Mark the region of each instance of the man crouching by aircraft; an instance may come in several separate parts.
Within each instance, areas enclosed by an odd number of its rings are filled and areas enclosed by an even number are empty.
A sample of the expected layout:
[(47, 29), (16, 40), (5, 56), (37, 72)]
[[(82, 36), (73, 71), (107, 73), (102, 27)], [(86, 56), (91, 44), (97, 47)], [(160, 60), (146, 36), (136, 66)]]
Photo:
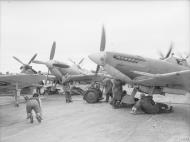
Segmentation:
[(154, 114), (165, 113), (169, 113), (173, 111), (172, 106), (168, 106), (168, 105), (162, 103), (158, 103), (154, 102), (153, 97), (151, 96), (144, 96), (146, 95), (142, 93), (140, 96), (140, 98), (132, 108), (132, 109), (131, 113), (134, 114), (136, 114), (138, 110), (140, 113), (140, 110), (148, 114)]
[(30, 119), (30, 122), (33, 123), (33, 119), (32, 110), (34, 111), (36, 115), (36, 118), (40, 124), (42, 119), (41, 108), (41, 101), (39, 97), (39, 94), (35, 93), (34, 92), (33, 97), (29, 98), (28, 96), (25, 97), (26, 103), (26, 109), (27, 115), (27, 119)]

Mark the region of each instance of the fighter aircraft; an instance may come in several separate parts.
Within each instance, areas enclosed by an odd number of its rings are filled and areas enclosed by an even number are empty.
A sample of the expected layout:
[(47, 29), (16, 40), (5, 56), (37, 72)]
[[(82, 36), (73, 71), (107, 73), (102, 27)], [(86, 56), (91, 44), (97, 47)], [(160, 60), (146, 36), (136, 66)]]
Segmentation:
[(51, 74), (56, 76), (58, 83), (61, 83), (64, 78), (65, 80), (65, 76), (68, 75), (76, 75), (83, 74), (83, 72), (81, 68), (79, 68), (81, 63), (82, 63), (83, 59), (76, 65), (75, 63), (73, 66), (71, 66), (65, 63), (59, 61), (53, 60), (55, 53), (56, 46), (56, 42), (53, 42), (52, 48), (50, 53), (50, 57), (48, 61), (44, 62), (45, 61), (35, 60), (34, 59), (33, 63), (46, 65), (48, 69), (48, 75), (50, 70)]
[(164, 60), (171, 63), (180, 65), (185, 66), (190, 68), (190, 53), (185, 55), (184, 57), (180, 52), (177, 52), (178, 56), (177, 55), (176, 57), (174, 52), (172, 52), (173, 48), (173, 42), (171, 42), (170, 47), (166, 55), (165, 56), (161, 53), (163, 52), (158, 52), (160, 56), (160, 59), (163, 60)]
[(16, 92), (15, 96), (16, 106), (18, 106), (18, 98), (20, 95), (21, 90), (27, 87), (35, 87), (39, 86), (39, 82), (45, 79), (45, 76), (43, 75), (37, 74), (37, 73), (30, 65), (30, 63), (34, 60), (37, 55), (36, 53), (27, 64), (23, 63), (22, 61), (17, 58), (13, 56), (13, 58), (17, 60), (17, 61), (23, 65), (20, 67), (21, 71), (21, 73), (13, 74), (0, 75), (0, 90), (16, 90)]
[(80, 66), (84, 59), (84, 58), (79, 61), (78, 64), (72, 60), (70, 59), (69, 59), (73, 64), (72, 66), (60, 61), (53, 60), (55, 53), (56, 46), (56, 42), (53, 42), (52, 49), (51, 49), (49, 61), (45, 61), (47, 62), (36, 60), (32, 61), (33, 63), (46, 65), (48, 69), (48, 75), (50, 70), (51, 74), (56, 76), (58, 83), (65, 83), (71, 81), (85, 82), (89, 82), (96, 79), (99, 80), (101, 75), (100, 74), (95, 77), (93, 73), (85, 69), (81, 68), (81, 66)]
[(137, 91), (143, 92), (148, 94), (151, 95), (156, 94), (160, 94), (164, 95), (165, 93), (178, 94), (185, 94), (186, 92), (190, 92), (190, 68), (186, 66), (171, 62), (166, 59), (162, 60), (148, 58), (137, 55), (133, 55), (121, 53), (111, 52), (105, 52), (106, 39), (105, 34), (105, 30), (103, 26), (102, 31), (100, 51), (100, 52), (89, 55), (90, 59), (97, 64), (97, 72), (100, 66), (102, 66), (106, 72), (110, 74), (113, 77), (133, 86), (134, 88), (132, 95), (135, 95)]

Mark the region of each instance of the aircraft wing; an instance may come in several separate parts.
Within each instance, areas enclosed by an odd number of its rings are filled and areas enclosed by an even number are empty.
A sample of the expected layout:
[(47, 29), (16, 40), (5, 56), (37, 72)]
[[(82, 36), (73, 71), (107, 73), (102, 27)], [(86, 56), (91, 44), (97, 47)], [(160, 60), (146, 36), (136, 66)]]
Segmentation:
[(63, 83), (71, 82), (72, 81), (83, 82), (90, 83), (92, 81), (96, 81), (100, 82), (104, 79), (110, 77), (107, 75), (99, 74), (95, 75), (95, 74), (88, 75), (84, 75), (80, 74), (82, 75), (70, 75), (65, 79)]
[(38, 82), (42, 81), (40, 80), (45, 80), (46, 77), (44, 75), (32, 74), (16, 74), (14, 75), (0, 75), (0, 88), (5, 88), (9, 86), (16, 86), (16, 84), (18, 84), (18, 88), (21, 88), (19, 89), (26, 87), (32, 86), (36, 86)]
[(141, 76), (134, 79), (134, 83), (146, 85), (151, 86), (167, 86), (180, 87), (184, 88), (188, 90), (190, 89), (190, 70), (184, 70), (182, 71), (174, 72), (162, 74), (153, 74), (147, 73), (136, 71), (133, 72), (140, 75), (142, 75)]

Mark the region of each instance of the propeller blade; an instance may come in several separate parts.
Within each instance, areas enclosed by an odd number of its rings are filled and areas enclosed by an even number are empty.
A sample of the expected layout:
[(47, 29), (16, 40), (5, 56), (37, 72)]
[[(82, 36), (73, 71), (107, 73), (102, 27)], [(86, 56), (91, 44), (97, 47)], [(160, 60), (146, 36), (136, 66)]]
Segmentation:
[(190, 54), (186, 56), (186, 59), (190, 57)]
[(170, 55), (172, 51), (173, 47), (173, 43), (171, 43), (170, 47), (165, 57), (166, 58), (168, 58)]
[(25, 65), (22, 61), (17, 58), (18, 57), (13, 56), (13, 58), (23, 65)]
[(28, 63), (28, 65), (36, 58), (37, 54), (38, 53), (34, 54), (34, 55)]
[(80, 65), (84, 60), (84, 58), (83, 58), (79, 61), (78, 65)]
[(100, 65), (97, 65), (96, 71), (95, 73), (97, 76), (98, 71), (99, 73)]
[(73, 60), (69, 58), (68, 60), (74, 64), (76, 64)]
[(58, 64), (54, 63), (53, 66), (63, 68), (69, 68), (69, 66), (65, 64)]
[(47, 63), (43, 61), (35, 60), (33, 61), (32, 62), (32, 63), (41, 64), (45, 64), (46, 66)]
[(54, 58), (56, 46), (56, 42), (54, 40), (50, 54), (50, 60), (52, 60)]
[(160, 59), (164, 59), (164, 56), (162, 52), (160, 51), (158, 51), (158, 53), (160, 57)]
[(100, 51), (104, 51), (105, 49), (106, 42), (105, 31), (104, 27), (103, 25), (102, 30), (101, 40), (100, 47)]
[(45, 85), (47, 85), (47, 82), (49, 73), (49, 69), (48, 67), (48, 71), (45, 82)]

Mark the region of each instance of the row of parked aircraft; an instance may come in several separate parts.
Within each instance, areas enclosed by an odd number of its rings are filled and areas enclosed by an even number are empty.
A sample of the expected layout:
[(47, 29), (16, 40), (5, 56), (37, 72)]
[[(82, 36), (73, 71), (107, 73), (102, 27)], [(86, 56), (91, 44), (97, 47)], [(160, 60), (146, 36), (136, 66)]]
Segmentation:
[[(147, 58), (137, 55), (131, 55), (122, 53), (110, 52), (105, 51), (106, 43), (106, 36), (104, 27), (103, 26), (102, 31), (100, 48), (100, 52), (89, 55), (90, 59), (97, 64), (97, 68), (95, 72), (88, 71), (80, 67), (80, 65), (84, 59), (83, 59), (77, 64), (75, 63), (71, 66), (67, 64), (53, 59), (55, 54), (56, 44), (54, 41), (50, 54), (50, 57), (48, 61), (43, 61), (35, 60), (37, 54), (35, 54), (27, 64), (24, 63), (16, 57), (12, 57), (22, 64), (21, 70), (21, 74), (11, 75), (0, 75), (0, 89), (4, 87), (8, 87), (13, 86), (17, 91), (16, 96), (19, 96), (20, 92), (20, 89), (31, 86), (36, 86), (37, 82), (44, 80), (48, 78), (49, 74), (54, 75), (56, 81), (61, 84), (72, 81), (79, 81), (77, 82), (86, 81), (100, 81), (106, 78), (111, 78), (118, 79), (126, 83), (131, 85), (134, 89), (131, 95), (135, 95), (137, 91), (146, 93), (150, 95), (157, 94), (163, 94), (167, 93), (176, 94), (184, 94), (190, 91), (190, 62), (189, 55), (185, 58), (178, 58), (171, 55), (173, 47), (170, 47), (168, 52), (164, 57), (162, 53), (160, 59), (155, 59)], [(48, 70), (47, 76), (42, 75), (37, 73), (30, 65), (31, 62), (38, 64), (42, 64), (47, 66)], [(107, 74), (99, 72), (101, 66), (106, 73)]]

